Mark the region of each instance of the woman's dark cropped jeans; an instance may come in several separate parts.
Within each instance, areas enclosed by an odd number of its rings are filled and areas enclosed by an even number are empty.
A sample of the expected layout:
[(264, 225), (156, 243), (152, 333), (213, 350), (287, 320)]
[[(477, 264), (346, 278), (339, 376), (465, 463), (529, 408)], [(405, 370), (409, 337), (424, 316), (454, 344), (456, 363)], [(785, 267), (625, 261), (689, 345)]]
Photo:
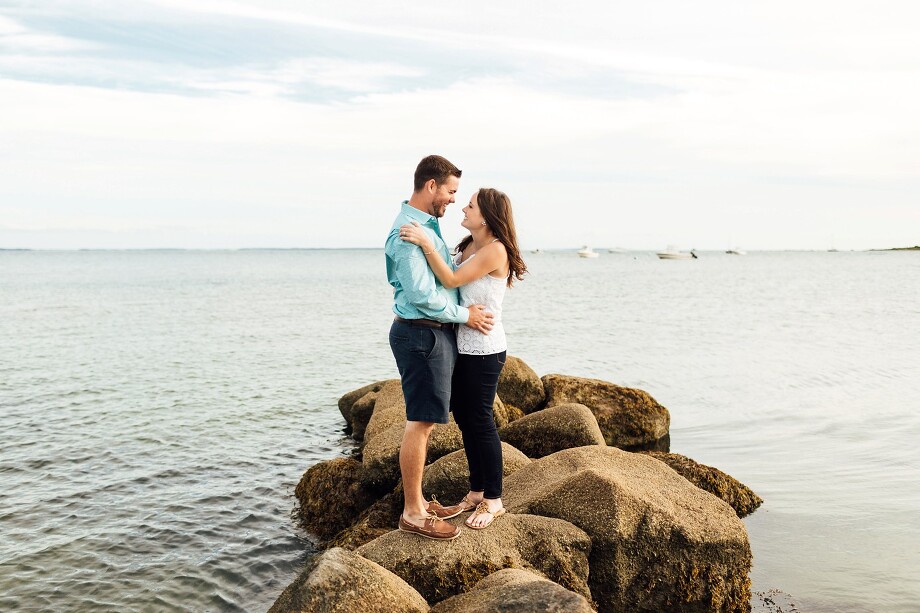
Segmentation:
[(461, 430), (470, 472), (470, 491), (484, 491), (484, 497), (491, 499), (500, 498), (502, 493), (502, 451), (493, 413), (493, 405), (497, 389), (499, 376), (506, 360), (506, 352), (486, 355), (458, 355), (452, 378), (450, 407), (454, 414), (455, 420)]

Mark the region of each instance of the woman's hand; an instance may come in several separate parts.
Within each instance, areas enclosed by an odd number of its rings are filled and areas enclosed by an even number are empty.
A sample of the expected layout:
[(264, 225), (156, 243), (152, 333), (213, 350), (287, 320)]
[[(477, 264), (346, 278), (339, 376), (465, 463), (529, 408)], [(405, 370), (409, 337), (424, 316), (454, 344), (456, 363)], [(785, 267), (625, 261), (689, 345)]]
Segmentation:
[(431, 240), (425, 232), (415, 220), (410, 223), (400, 227), (400, 237), (405, 241), (420, 246), (424, 252), (428, 252), (433, 251), (434, 246)]

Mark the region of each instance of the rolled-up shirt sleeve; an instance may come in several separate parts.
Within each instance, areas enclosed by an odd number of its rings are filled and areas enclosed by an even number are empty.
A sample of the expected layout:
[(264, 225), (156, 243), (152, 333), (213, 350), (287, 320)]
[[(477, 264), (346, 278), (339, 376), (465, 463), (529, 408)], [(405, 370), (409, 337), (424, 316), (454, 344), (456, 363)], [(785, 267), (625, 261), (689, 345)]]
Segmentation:
[(403, 293), (402, 299), (411, 304), (426, 318), (449, 323), (467, 323), (469, 316), (469, 310), (450, 301), (444, 294), (444, 290), (429, 267), (421, 248), (398, 238), (398, 232), (394, 231), (387, 237), (386, 252), (392, 259), (394, 272), (399, 284), (398, 290)]

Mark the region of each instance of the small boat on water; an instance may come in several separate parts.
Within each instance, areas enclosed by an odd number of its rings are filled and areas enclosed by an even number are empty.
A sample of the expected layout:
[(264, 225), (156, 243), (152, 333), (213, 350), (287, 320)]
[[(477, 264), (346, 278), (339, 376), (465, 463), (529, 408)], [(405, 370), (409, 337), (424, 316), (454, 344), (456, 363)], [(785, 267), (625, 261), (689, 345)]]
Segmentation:
[(655, 253), (659, 259), (678, 260), (697, 259), (697, 256), (693, 250), (686, 252), (679, 251), (675, 246), (670, 246), (664, 251)]
[(599, 253), (594, 251), (591, 247), (585, 245), (582, 249), (577, 252), (578, 256), (582, 258), (597, 258), (599, 255)]
[(539, 248), (536, 248), (531, 250), (531, 253), (535, 254), (539, 254), (543, 253), (543, 250)]
[(745, 255), (748, 253), (747, 252), (738, 248), (731, 248), (725, 251), (726, 254), (735, 255)]

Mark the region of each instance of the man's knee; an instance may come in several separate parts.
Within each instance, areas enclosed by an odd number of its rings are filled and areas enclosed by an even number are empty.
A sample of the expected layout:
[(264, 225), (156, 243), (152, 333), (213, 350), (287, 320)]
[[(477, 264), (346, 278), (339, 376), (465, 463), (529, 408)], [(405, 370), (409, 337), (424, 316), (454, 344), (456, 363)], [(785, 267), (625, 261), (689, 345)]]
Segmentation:
[(406, 421), (406, 433), (416, 435), (429, 435), (433, 430), (436, 424), (432, 422), (414, 421)]

